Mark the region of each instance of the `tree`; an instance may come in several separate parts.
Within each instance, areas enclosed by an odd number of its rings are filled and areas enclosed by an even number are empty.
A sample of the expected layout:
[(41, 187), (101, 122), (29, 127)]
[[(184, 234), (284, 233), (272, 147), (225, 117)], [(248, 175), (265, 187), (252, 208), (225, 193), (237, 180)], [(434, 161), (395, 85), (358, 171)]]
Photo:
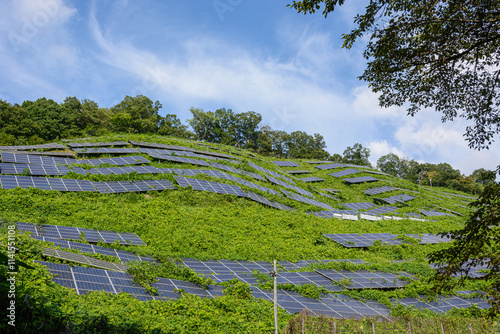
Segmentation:
[(475, 181), (475, 182), (486, 185), (489, 184), (494, 183), (496, 176), (494, 171), (490, 171), (483, 168), (482, 168), (475, 170), (471, 175), (471, 176)]
[[(371, 36), (363, 54), (369, 63), (360, 79), (367, 82), (374, 92), (381, 93), (379, 100), (381, 107), (408, 105), (408, 115), (415, 115), (421, 108), (432, 108), (442, 113), (442, 121), (452, 120), (459, 115), (473, 122), (466, 128), (465, 135), (471, 148), (479, 149), (488, 148), (500, 130), (500, 0), (440, 1), (405, 0), (370, 0), (363, 13), (353, 18), (357, 26), (350, 32), (343, 35), (343, 47), (350, 49), (354, 42), (365, 34)], [(325, 17), (336, 8), (344, 4), (345, 0), (300, 0), (287, 5), (301, 13), (313, 13), (324, 4), (323, 13)]]
[(148, 97), (141, 95), (134, 97), (126, 96), (123, 101), (111, 108), (113, 115), (110, 121), (116, 131), (120, 131), (144, 133), (152, 133), (157, 132), (160, 117), (158, 112), (162, 107), (159, 101), (153, 102)]
[(358, 165), (365, 166), (372, 166), (368, 159), (370, 155), (370, 149), (364, 148), (361, 144), (357, 143), (352, 147), (347, 147), (345, 151), (344, 150), (343, 155), (342, 162), (347, 163)]

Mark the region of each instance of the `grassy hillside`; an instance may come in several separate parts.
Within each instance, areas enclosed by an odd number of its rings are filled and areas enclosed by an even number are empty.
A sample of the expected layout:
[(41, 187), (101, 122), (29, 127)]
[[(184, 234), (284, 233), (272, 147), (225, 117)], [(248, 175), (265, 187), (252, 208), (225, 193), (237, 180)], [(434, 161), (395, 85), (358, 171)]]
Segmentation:
[[(286, 175), (286, 170), (308, 170), (312, 173), (299, 176), (317, 176), (326, 180), (319, 183), (305, 183), (293, 177), (296, 185), (315, 194), (316, 199), (336, 209), (345, 209), (341, 203), (374, 202), (373, 197), (381, 198), (405, 193), (415, 197), (390, 215), (402, 218), (373, 221), (321, 218), (305, 213), (324, 209), (250, 188), (230, 181), (203, 175), (193, 177), (217, 182), (238, 185), (245, 191), (252, 191), (275, 201), (293, 207), (295, 211), (276, 210), (246, 198), (198, 191), (177, 186), (176, 190), (115, 194), (77, 193), (28, 189), (0, 189), (0, 218), (7, 222), (21, 222), (70, 226), (136, 233), (148, 246), (130, 246), (116, 245), (112, 247), (154, 257), (163, 262), (178, 258), (271, 261), (275, 259), (285, 261), (332, 259), (362, 259), (368, 264), (357, 265), (342, 263), (316, 264), (300, 270), (306, 271), (316, 267), (336, 269), (366, 269), (390, 272), (405, 271), (419, 278), (402, 289), (345, 291), (341, 293), (360, 299), (374, 299), (392, 308), (395, 316), (437, 317), (428, 312), (401, 308), (392, 304), (389, 298), (422, 295), (433, 296), (428, 279), (433, 273), (426, 261), (426, 254), (447, 245), (421, 245), (414, 243), (391, 246), (377, 246), (366, 248), (345, 248), (322, 235), (336, 233), (437, 233), (461, 228), (469, 212), (467, 194), (437, 188), (423, 187), (389, 176), (362, 172), (352, 176), (374, 176), (382, 181), (349, 186), (342, 179), (329, 176), (334, 170), (320, 170), (305, 161), (294, 160), (301, 166), (278, 168), (270, 162), (274, 159), (231, 147), (204, 144), (160, 136), (126, 135), (89, 138), (86, 142), (143, 141), (190, 147), (198, 150), (230, 154), (241, 159), (238, 163), (223, 163), (241, 169), (264, 175), (247, 164), (251, 162), (273, 171)], [(187, 294), (177, 301), (139, 301), (125, 294), (113, 295), (100, 292), (79, 296), (73, 291), (53, 283), (47, 270), (32, 260), (49, 260), (40, 253), (43, 244), (19, 233), (17, 260), (21, 260), (36, 269), (19, 268), (17, 276), (17, 327), (2, 326), (13, 332), (89, 332), (190, 332), (273, 332), (272, 303), (249, 297), (244, 286), (235, 283), (225, 296), (213, 299), (204, 299)], [(176, 184), (173, 174), (81, 175), (70, 173), (61, 178), (101, 181), (166, 179)], [(409, 220), (406, 213), (419, 213), (418, 209), (457, 213), (452, 216), (423, 217), (425, 221)], [(154, 167), (188, 169), (215, 169), (187, 164), (157, 161), (144, 154)], [(455, 319), (482, 317), (479, 309), (457, 310), (443, 316)], [(488, 291), (489, 284), (481, 280), (467, 280), (460, 289)], [(403, 189), (373, 196), (365, 195), (365, 190), (384, 185)], [(277, 191), (284, 188), (270, 182), (257, 180), (248, 176), (232, 175)], [(280, 328), (284, 328), (292, 316), (280, 310)], [(334, 199), (320, 194), (328, 192), (324, 188), (339, 190)], [(163, 275), (179, 279), (179, 274), (171, 270)], [(7, 231), (4, 226), (1, 242), (7, 245)], [(51, 258), (52, 262), (66, 262)], [(7, 269), (1, 266), (5, 277)], [(4, 279), (2, 287), (8, 289)]]

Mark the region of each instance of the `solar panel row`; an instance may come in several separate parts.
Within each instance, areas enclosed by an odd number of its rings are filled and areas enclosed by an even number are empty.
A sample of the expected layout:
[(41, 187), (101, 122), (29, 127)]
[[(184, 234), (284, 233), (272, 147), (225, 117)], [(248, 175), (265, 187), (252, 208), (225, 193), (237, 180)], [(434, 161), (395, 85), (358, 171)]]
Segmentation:
[(170, 145), (154, 143), (146, 142), (139, 142), (130, 140), (129, 142), (133, 145), (135, 146), (151, 148), (171, 150), (180, 151), (186, 151), (207, 155), (223, 158), (228, 159), (238, 159), (235, 157), (230, 155), (219, 153), (208, 151), (201, 151), (191, 148), (182, 146), (174, 145)]
[(397, 195), (385, 198), (379, 198), (379, 200), (384, 202), (388, 204), (393, 204), (400, 203), (408, 201), (415, 199), (415, 197), (413, 196), (408, 195), (404, 194), (400, 194), (402, 195)]
[[(391, 245), (398, 245), (404, 243), (409, 243), (404, 240), (398, 238), (398, 236), (390, 233), (370, 233), (366, 234), (324, 234), (324, 236), (349, 248), (364, 247), (372, 247), (375, 241), (380, 241), (384, 244)], [(442, 237), (432, 234), (427, 234), (407, 234), (404, 236), (420, 239), (419, 244), (431, 244), (450, 241), (450, 238)]]
[(46, 149), (63, 149), (67, 148), (66, 146), (61, 144), (55, 143), (50, 143), (46, 144), (32, 145), (10, 146), (0, 146), (0, 150), (27, 150)]
[(372, 182), (379, 181), (379, 179), (374, 178), (370, 176), (364, 176), (362, 177), (351, 178), (343, 179), (343, 181), (344, 181), (351, 184), (363, 183), (368, 182)]
[(140, 261), (157, 262), (154, 258), (146, 256), (140, 256), (134, 253), (95, 245), (83, 243), (48, 237), (43, 237), (35, 235), (35, 233), (32, 233), (31, 237), (37, 240), (45, 242), (49, 242), (63, 249), (71, 249), (90, 254), (99, 254), (116, 257), (121, 261), (125, 263), (132, 261)]
[(279, 167), (297, 167), (299, 166), (296, 162), (290, 161), (270, 161), (274, 164)]
[(96, 243), (99, 241), (106, 243), (111, 243), (118, 242), (119, 244), (123, 244), (146, 245), (136, 234), (132, 233), (117, 232), (74, 227), (53, 225), (37, 225), (29, 223), (16, 222), (17, 229), (24, 232), (30, 232), (34, 235), (41, 237), (46, 237), (50, 238), (63, 239), (78, 240), (83, 237), (88, 242)]
[(430, 310), (436, 313), (443, 313), (452, 309), (459, 308), (467, 308), (474, 305), (481, 309), (487, 309), (490, 307), (486, 300), (482, 297), (476, 297), (470, 298), (469, 295), (476, 291), (465, 291), (461, 292), (459, 291), (457, 296), (452, 296), (448, 297), (442, 296), (438, 296), (438, 298), (431, 301), (423, 298), (413, 298), (409, 297), (401, 299), (391, 299), (392, 304), (400, 304), (406, 306), (412, 306), (417, 308)]
[(363, 202), (359, 203), (343, 203), (342, 205), (347, 208), (353, 210), (357, 211), (360, 210), (366, 210), (374, 208), (376, 205), (372, 203), (368, 202)]
[(72, 167), (52, 165), (40, 165), (20, 164), (0, 163), (0, 174), (17, 174), (40, 175), (47, 175), (54, 176), (65, 175), (71, 172), (83, 175), (87, 174), (84, 169), (80, 167)]
[(325, 179), (313, 176), (314, 177), (311, 177), (299, 178), (300, 181), (305, 182), (321, 182), (325, 181)]
[(86, 191), (93, 192), (97, 191), (101, 193), (139, 192), (144, 191), (155, 190), (176, 189), (172, 183), (167, 180), (146, 180), (124, 181), (93, 182), (86, 180), (47, 178), (20, 176), (0, 175), (0, 181), (3, 189), (13, 189), (19, 187), (24, 189), (35, 188), (43, 190), (52, 190), (76, 192)]
[(131, 148), (75, 148), (74, 151), (77, 151), (80, 155), (101, 154), (135, 154), (139, 152), (137, 149)]
[(257, 170), (265, 173), (275, 177), (280, 178), (290, 183), (295, 184), (293, 180), (292, 179), (288, 177), (262, 167), (251, 162), (247, 163), (252, 167)]
[(317, 168), (321, 170), (326, 170), (339, 168), (347, 166), (341, 163), (333, 163), (335, 164), (319, 165), (314, 167)]
[(102, 164), (120, 165), (139, 164), (149, 163), (149, 161), (141, 156), (120, 157), (114, 158), (94, 159), (78, 160), (71, 158), (64, 158), (43, 156), (24, 154), (19, 154), (7, 152), (1, 152), (2, 162), (7, 163), (35, 164), (38, 165), (60, 165), (83, 164), (95, 166)]
[(113, 270), (117, 271), (126, 272), (129, 267), (125, 265), (117, 263), (109, 262), (80, 254), (56, 249), (48, 248), (44, 248), (42, 252), (43, 255), (78, 263), (88, 265), (99, 268)]
[(91, 143), (87, 142), (79, 143), (67, 143), (68, 146), (72, 148), (78, 148), (93, 147), (97, 147), (116, 146), (126, 146), (130, 144), (124, 141), (117, 141), (115, 142), (97, 142)]
[(341, 177), (354, 174), (361, 173), (362, 171), (355, 169), (350, 168), (344, 170), (328, 174), (331, 176), (336, 177)]
[(320, 207), (324, 208), (328, 210), (333, 210), (333, 208), (329, 205), (325, 203), (320, 202), (294, 193), (283, 190), (281, 191), (288, 197), (297, 201), (301, 202)]
[(266, 175), (267, 179), (271, 182), (273, 183), (281, 186), (295, 191), (303, 195), (313, 197), (314, 199), (314, 195), (310, 192), (300, 188), (294, 185), (289, 184), (283, 181), (279, 180), (278, 179), (268, 175)]
[(237, 186), (208, 181), (188, 178), (182, 177), (175, 177), (178, 184), (182, 187), (187, 187), (191, 186), (195, 190), (203, 191), (207, 191), (222, 194), (229, 194), (236, 195), (240, 197), (249, 197), (241, 188)]
[(399, 189), (397, 188), (396, 188), (388, 186), (384, 186), (380, 187), (377, 187), (365, 190), (365, 194), (370, 195), (374, 195), (378, 194), (395, 190)]

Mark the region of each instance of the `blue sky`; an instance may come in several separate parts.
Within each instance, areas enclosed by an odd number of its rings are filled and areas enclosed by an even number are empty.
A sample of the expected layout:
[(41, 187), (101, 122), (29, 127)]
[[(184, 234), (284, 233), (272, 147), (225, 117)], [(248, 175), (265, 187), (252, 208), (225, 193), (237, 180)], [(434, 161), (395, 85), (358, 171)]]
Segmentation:
[(93, 1), (61, 0), (13, 0), (0, 2), (0, 74), (0, 99), (13, 103), (45, 97), (61, 102), (68, 96), (94, 100), (102, 107), (110, 107), (118, 103), (126, 96), (144, 95), (163, 104), (162, 114), (176, 114), (183, 122), (191, 116), (188, 108), (195, 107), (212, 111), (224, 107), (237, 112), (254, 111), (263, 115), (263, 124), (289, 132), (297, 130), (324, 135), (329, 153), (342, 153), (346, 147), (358, 142), (372, 150), (371, 161), (375, 162), (380, 156), (391, 152), (422, 162), (438, 163), (447, 162), (467, 175), (479, 167), (494, 169), (500, 160), (500, 145), (496, 143), (487, 150), (478, 152), (469, 149), (462, 135), (467, 124), (463, 119), (441, 124), (439, 114), (431, 110), (422, 111), (416, 117), (409, 117), (403, 108), (380, 108), (375, 94), (357, 77), (362, 74), (366, 61), (362, 56), (364, 44), (363, 39), (350, 50), (341, 49), (341, 35), (352, 27), (354, 15), (367, 1), (351, 1), (326, 19), (320, 14), (302, 15), (285, 6), (289, 0), (200, 0), (178, 1), (143, 0)]

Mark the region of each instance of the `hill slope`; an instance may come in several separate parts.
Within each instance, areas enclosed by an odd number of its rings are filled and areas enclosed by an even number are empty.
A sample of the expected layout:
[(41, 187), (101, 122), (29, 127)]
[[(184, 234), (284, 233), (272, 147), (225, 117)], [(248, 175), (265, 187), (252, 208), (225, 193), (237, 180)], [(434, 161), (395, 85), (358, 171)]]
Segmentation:
[[(267, 261), (331, 260), (344, 259), (361, 261), (317, 263), (291, 271), (311, 272), (315, 269), (357, 270), (366, 269), (399, 274), (403, 271), (416, 279), (397, 289), (351, 289), (348, 282), (336, 282), (341, 293), (352, 298), (376, 299), (384, 310), (401, 310), (390, 299), (432, 294), (426, 281), (433, 272), (424, 258), (430, 251), (444, 247), (444, 243), (419, 245), (413, 238), (400, 245), (385, 246), (375, 242), (375, 246), (362, 248), (346, 247), (328, 238), (324, 234), (390, 233), (395, 235), (442, 232), (460, 228), (469, 212), (467, 205), (472, 200), (469, 195), (442, 189), (421, 187), (365, 167), (349, 166), (321, 170), (329, 163), (313, 163), (295, 160), (297, 167), (278, 167), (267, 158), (234, 148), (156, 136), (132, 135), (118, 135), (84, 140), (89, 143), (131, 141), (126, 147), (139, 149), (139, 152), (112, 156), (141, 156), (151, 162), (140, 166), (153, 166), (162, 172), (103, 175), (99, 173), (119, 172), (107, 161), (91, 165), (85, 160), (110, 157), (90, 147), (80, 150), (69, 174), (53, 177), (40, 175), (35, 178), (88, 180), (97, 190), (110, 189), (104, 182), (154, 180), (167, 180), (173, 185), (171, 190), (121, 193), (73, 192), (33, 189), (0, 189), (0, 217), (7, 225), (18, 222), (78, 227), (137, 234), (147, 246), (112, 244), (114, 248), (154, 257), (165, 264), (166, 270), (160, 271), (132, 263), (137, 281), (147, 287), (151, 287), (145, 277), (153, 276), (188, 280), (204, 284), (215, 283), (182, 271), (170, 261), (191, 258), (202, 260)], [(177, 300), (143, 302), (124, 294), (113, 295), (96, 292), (81, 296), (52, 282), (46, 268), (32, 260), (67, 263), (67, 261), (41, 255), (41, 248), (48, 246), (19, 232), (17, 259), (37, 269), (18, 268), (18, 321), (31, 323), (31, 332), (37, 326), (50, 333), (55, 327), (60, 331), (68, 327), (73, 333), (94, 328), (112, 332), (159, 331), (262, 332), (273, 331), (271, 302), (248, 297), (246, 287), (231, 281), (224, 297), (204, 299), (188, 294)], [(327, 291), (317, 286), (309, 287), (312, 291), (294, 286), (283, 287), (310, 296)], [(464, 288), (487, 291), (489, 286), (480, 280), (467, 280)], [(374, 176), (378, 181), (350, 185), (344, 178)], [(203, 180), (201, 184), (211, 191), (200, 191), (180, 185), (194, 179)], [(215, 186), (214, 182), (240, 187), (240, 196), (213, 192), (233, 192), (226, 186)], [(393, 211), (382, 215), (366, 214), (367, 208), (388, 208)], [(284, 326), (292, 315), (280, 310), (280, 327)], [(368, 196), (366, 190), (383, 187), (390, 191)], [(303, 182), (300, 178), (314, 176), (325, 180), (317, 183)], [(389, 205), (382, 200), (398, 195), (408, 195)], [(1, 175), (6, 175), (8, 159), (2, 155)], [(337, 177), (328, 174), (354, 169), (353, 174)], [(29, 294), (33, 304), (25, 305), (19, 298)], [(286, 172), (301, 170), (311, 173), (291, 175)], [(421, 214), (430, 211), (439, 214), (427, 217)], [(21, 177), (34, 173), (23, 169)], [(44, 325), (44, 316), (54, 319)], [(260, 203), (269, 200), (274, 207)], [(108, 257), (96, 255), (102, 259), (117, 261)], [(322, 218), (326, 214), (335, 218)], [(216, 281), (218, 276), (209, 276)], [(71, 152), (69, 148), (60, 151)]]

